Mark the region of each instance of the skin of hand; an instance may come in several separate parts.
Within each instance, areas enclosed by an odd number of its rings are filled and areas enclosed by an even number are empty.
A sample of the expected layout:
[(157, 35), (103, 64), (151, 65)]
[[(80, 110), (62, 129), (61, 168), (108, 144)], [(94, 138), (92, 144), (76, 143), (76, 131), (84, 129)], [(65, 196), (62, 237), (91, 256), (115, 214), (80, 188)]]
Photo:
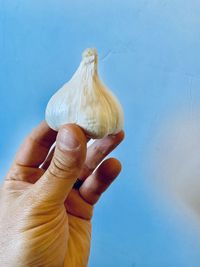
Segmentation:
[[(98, 200), (101, 195), (118, 175), (121, 169), (121, 164), (116, 158), (103, 159), (123, 140), (124, 135), (123, 131), (115, 135), (111, 135), (99, 140), (95, 140), (88, 148), (87, 145), (88, 140), (82, 129), (78, 126), (73, 124), (64, 125), (57, 133), (48, 127), (46, 123), (42, 122), (26, 139), (19, 150), (0, 190), (0, 266), (9, 267), (43, 267), (57, 267), (61, 266), (72, 267), (87, 267), (90, 249), (91, 233), (91, 221), (94, 205)], [(78, 177), (83, 183), (79, 189), (74, 189), (73, 186)]]

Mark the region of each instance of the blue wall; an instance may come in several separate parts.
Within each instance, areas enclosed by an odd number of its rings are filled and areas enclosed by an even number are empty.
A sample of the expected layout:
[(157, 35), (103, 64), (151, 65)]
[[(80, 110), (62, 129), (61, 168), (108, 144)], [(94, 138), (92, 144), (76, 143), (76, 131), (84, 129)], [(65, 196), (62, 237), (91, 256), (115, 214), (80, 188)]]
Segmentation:
[(125, 111), (126, 123), (126, 140), (113, 154), (123, 162), (123, 171), (118, 179), (104, 196), (97, 207), (94, 217), (92, 248), (89, 267), (200, 267), (199, 243), (195, 230), (183, 221), (182, 215), (165, 207), (148, 187), (151, 180), (146, 173), (144, 163), (148, 147), (153, 139), (157, 127), (162, 119), (182, 107), (190, 105), (188, 94), (192, 91), (194, 103), (200, 103), (200, 17), (200, 2), (196, 0), (185, 1), (181, 0), (134, 0), (80, 1), (48, 0), (44, 1), (32, 0), (0, 0), (0, 123), (1, 127), (0, 152), (0, 167), (3, 178), (7, 170), (18, 146), (27, 133), (44, 118), (44, 110), (50, 96), (72, 75), (79, 63), (82, 51), (87, 47), (97, 47), (100, 56), (99, 68), (102, 79), (120, 99)]

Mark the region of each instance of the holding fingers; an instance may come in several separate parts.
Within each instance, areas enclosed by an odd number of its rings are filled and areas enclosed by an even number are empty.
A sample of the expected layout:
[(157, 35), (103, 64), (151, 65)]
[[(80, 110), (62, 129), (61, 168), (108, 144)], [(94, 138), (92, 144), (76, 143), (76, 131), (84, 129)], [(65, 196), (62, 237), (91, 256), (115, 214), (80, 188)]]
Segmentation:
[[(118, 175), (121, 169), (121, 165), (117, 159), (112, 158), (103, 160), (123, 139), (123, 131), (114, 136), (108, 136), (100, 140), (96, 140), (92, 145), (87, 148), (87, 139), (82, 129), (76, 125), (69, 124), (61, 127), (58, 133), (52, 130), (43, 122), (28, 136), (18, 152), (11, 168), (7, 176), (1, 191), (1, 211), (0, 218), (1, 222), (0, 237), (0, 265), (5, 266), (21, 266), (21, 258), (25, 266), (61, 266), (72, 267), (77, 266), (86, 267), (90, 249), (91, 227), (91, 219), (93, 211), (93, 206), (98, 200), (101, 195)], [(80, 188), (72, 189), (78, 177), (81, 181)]]

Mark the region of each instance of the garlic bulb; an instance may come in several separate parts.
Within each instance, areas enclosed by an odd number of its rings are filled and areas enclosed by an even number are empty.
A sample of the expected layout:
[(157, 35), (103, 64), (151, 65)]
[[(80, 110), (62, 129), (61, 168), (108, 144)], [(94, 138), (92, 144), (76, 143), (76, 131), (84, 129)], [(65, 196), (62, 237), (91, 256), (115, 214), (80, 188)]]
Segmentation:
[(102, 82), (98, 77), (97, 66), (97, 62), (98, 58), (96, 49), (90, 49), (85, 50), (83, 53), (80, 65), (70, 81), (65, 84), (53, 95), (48, 103), (46, 110), (46, 120), (49, 126), (54, 130), (58, 130), (61, 125), (68, 123), (74, 123), (83, 128), (87, 135), (93, 138), (101, 138), (110, 134), (115, 134), (123, 128), (123, 112), (120, 104), (116, 98), (106, 86)]

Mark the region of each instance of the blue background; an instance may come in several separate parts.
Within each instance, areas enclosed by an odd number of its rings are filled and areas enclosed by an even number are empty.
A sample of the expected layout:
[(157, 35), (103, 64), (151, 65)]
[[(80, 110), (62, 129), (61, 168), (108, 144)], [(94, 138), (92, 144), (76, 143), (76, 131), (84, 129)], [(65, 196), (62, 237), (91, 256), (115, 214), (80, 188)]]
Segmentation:
[(123, 170), (119, 178), (105, 194), (97, 206), (93, 221), (93, 235), (89, 267), (200, 267), (199, 243), (195, 228), (185, 222), (182, 214), (162, 204), (147, 184), (152, 182), (145, 169), (145, 160), (147, 148), (152, 141), (157, 127), (164, 117), (183, 106), (190, 106), (189, 95), (193, 94), (193, 101), (198, 104), (200, 100), (200, 17), (200, 2), (196, 0), (185, 1), (181, 0), (134, 0), (80, 1), (48, 0), (44, 1), (32, 0), (0, 0), (0, 123), (1, 127), (0, 150), (0, 167), (3, 178), (19, 145), (28, 132), (44, 118), (45, 107), (51, 95), (65, 82), (69, 79), (79, 64), (82, 51), (87, 47), (96, 47), (99, 52), (99, 70), (102, 78), (118, 97), (124, 107), (125, 119), (126, 141), (112, 154), (122, 160)]

